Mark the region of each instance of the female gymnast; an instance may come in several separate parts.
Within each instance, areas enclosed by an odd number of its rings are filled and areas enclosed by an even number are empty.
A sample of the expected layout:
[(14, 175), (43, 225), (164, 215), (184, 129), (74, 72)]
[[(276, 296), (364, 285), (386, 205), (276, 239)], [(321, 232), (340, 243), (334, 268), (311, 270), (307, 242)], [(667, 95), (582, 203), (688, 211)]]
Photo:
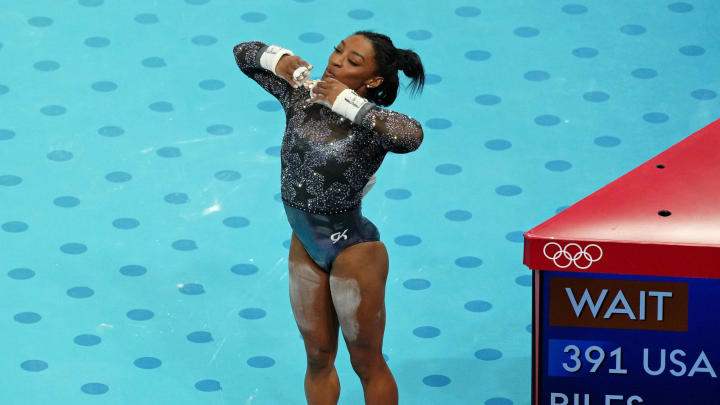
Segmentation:
[(289, 255), (289, 286), (291, 307), (306, 348), (307, 366), (304, 386), (308, 405), (338, 404), (340, 385), (334, 362), (338, 346), (338, 328), (341, 327), (354, 370), (361, 380), (366, 405), (398, 404), (397, 385), (383, 357), (382, 345), (386, 319), (384, 297), (389, 264), (386, 246), (380, 241), (378, 229), (361, 214), (361, 200), (374, 183), (374, 175), (388, 152), (407, 153), (416, 150), (422, 142), (423, 132), (420, 122), (408, 116), (378, 106), (390, 106), (396, 98), (399, 85), (398, 69), (411, 79), (412, 93), (423, 89), (425, 76), (421, 60), (414, 51), (395, 48), (389, 37), (369, 31), (359, 31), (341, 41), (330, 55), (327, 67), (320, 81), (309, 79), (312, 66), (288, 49), (254, 40), (234, 46), (235, 62), (243, 72), (279, 100), (286, 114), (286, 127), (281, 146), (281, 197), (292, 231)]

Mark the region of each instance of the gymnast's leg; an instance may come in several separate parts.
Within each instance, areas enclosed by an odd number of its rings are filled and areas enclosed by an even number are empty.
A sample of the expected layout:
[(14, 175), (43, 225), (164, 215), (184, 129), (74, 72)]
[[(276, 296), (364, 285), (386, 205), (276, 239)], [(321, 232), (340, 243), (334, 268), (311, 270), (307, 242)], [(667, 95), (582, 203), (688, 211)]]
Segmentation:
[(379, 241), (370, 241), (352, 245), (341, 251), (334, 261), (331, 269), (330, 284), (332, 298), (349, 352), (353, 368), (360, 379), (363, 387), (366, 405), (396, 405), (398, 401), (397, 385), (382, 355), (382, 347), (385, 324), (385, 288), (388, 272), (388, 257), (385, 245)]
[(291, 240), (289, 258), (289, 277), (291, 306), (299, 329), (303, 337), (307, 356), (307, 368), (305, 378), (305, 388), (306, 398), (309, 405), (337, 405), (340, 387), (338, 377), (334, 364), (337, 352), (339, 323), (333, 306), (330, 292), (329, 275), (325, 272), (313, 261), (293, 232)]

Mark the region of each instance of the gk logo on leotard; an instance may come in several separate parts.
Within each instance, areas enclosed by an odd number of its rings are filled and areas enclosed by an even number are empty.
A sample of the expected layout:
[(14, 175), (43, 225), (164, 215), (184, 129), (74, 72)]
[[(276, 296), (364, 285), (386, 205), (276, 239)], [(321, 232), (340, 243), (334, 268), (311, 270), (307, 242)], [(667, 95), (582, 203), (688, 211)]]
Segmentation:
[(543, 251), (545, 257), (553, 261), (556, 266), (560, 268), (566, 268), (573, 264), (578, 268), (584, 270), (588, 268), (595, 262), (599, 261), (603, 254), (602, 248), (595, 244), (590, 244), (583, 248), (577, 243), (570, 243), (563, 247), (559, 244), (555, 242), (549, 242), (544, 246)]
[(349, 230), (347, 229), (341, 232), (337, 232), (331, 235), (330, 237), (333, 243), (334, 244), (340, 240), (340, 238), (347, 240), (347, 237), (346, 232)]

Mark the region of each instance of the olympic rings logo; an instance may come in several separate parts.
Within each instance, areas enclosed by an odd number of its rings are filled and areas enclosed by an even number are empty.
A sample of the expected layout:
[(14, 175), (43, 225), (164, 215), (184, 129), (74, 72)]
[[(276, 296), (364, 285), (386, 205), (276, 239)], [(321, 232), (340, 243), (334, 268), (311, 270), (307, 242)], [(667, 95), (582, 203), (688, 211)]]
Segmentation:
[(584, 270), (590, 267), (593, 263), (598, 261), (602, 258), (603, 252), (601, 248), (596, 244), (590, 244), (583, 248), (578, 243), (570, 243), (563, 247), (558, 243), (554, 242), (549, 242), (544, 246), (543, 251), (545, 257), (553, 261), (556, 266), (560, 268), (566, 268), (573, 264), (578, 268)]

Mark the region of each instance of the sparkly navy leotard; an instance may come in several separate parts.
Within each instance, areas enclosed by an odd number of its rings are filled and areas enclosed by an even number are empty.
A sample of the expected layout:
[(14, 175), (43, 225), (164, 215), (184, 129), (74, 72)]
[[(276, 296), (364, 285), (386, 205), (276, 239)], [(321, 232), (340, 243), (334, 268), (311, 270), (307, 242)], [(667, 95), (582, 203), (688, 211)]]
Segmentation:
[(291, 228), (313, 260), (326, 272), (330, 272), (333, 260), (345, 248), (363, 241), (380, 240), (377, 228), (361, 214), (361, 202), (364, 188), (373, 174), (377, 171), (387, 152), (406, 153), (416, 150), (422, 142), (423, 132), (420, 123), (407, 115), (381, 108), (370, 102), (366, 103), (352, 122), (323, 105), (304, 101), (311, 97), (305, 87), (294, 88), (285, 80), (260, 66), (260, 57), (268, 45), (259, 41), (248, 41), (234, 46), (235, 60), (240, 70), (279, 100), (286, 114), (286, 127), (281, 146), (281, 196)]

